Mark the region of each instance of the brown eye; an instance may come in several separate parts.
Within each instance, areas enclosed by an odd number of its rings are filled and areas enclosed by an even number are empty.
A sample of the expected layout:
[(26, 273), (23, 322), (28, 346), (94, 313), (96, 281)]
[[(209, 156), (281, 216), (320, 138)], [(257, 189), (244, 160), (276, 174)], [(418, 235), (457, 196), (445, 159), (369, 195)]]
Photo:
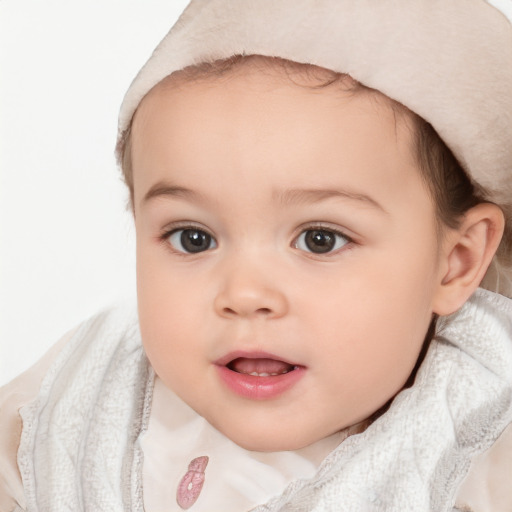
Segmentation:
[(193, 254), (203, 252), (216, 247), (216, 243), (212, 236), (206, 232), (202, 230), (194, 228), (188, 228), (184, 229), (179, 229), (172, 232), (168, 238), (169, 243), (173, 246), (173, 248), (180, 252)]
[(340, 249), (350, 241), (348, 238), (337, 232), (324, 229), (309, 229), (311, 230), (306, 230), (300, 234), (295, 245), (296, 248), (309, 252), (317, 254), (325, 254)]

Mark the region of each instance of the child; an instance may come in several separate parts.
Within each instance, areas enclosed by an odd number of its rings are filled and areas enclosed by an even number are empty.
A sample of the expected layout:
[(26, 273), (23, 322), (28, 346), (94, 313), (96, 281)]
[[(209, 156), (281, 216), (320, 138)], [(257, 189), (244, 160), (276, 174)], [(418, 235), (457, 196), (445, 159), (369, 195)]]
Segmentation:
[(118, 155), (130, 193), (137, 235), (138, 314), (126, 307), (103, 313), (82, 324), (33, 370), (4, 390), (3, 413), (9, 420), (2, 463), (5, 510), (190, 510), (503, 511), (512, 508), (510, 485), (512, 434), (512, 310), (510, 277), (512, 170), (512, 25), (499, 9), (482, 0), (423, 1), (285, 0), (242, 1), (194, 0), (133, 82), (121, 107)]

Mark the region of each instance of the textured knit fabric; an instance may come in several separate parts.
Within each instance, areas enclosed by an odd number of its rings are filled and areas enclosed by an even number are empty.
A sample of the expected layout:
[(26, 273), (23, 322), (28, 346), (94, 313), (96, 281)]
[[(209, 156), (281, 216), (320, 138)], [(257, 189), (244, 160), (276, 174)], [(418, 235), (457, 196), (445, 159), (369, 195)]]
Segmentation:
[(18, 455), (18, 465), (22, 476), (27, 504), (27, 511), (53, 512), (86, 510), (90, 512), (143, 511), (141, 480), (141, 453), (136, 442), (148, 413), (151, 393), (151, 372), (141, 345), (135, 308), (121, 309), (97, 315), (82, 325), (51, 366), (36, 400), (22, 409), (23, 430)]

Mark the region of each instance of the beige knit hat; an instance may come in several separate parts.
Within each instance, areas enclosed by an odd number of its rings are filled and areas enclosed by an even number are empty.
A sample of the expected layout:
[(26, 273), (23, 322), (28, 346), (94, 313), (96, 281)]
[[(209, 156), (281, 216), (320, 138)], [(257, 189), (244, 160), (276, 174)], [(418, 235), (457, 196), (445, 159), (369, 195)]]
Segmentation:
[[(120, 111), (118, 141), (122, 141), (140, 101), (160, 81), (173, 72), (188, 66), (239, 55), (258, 54), (312, 64), (350, 75), (358, 81), (400, 102), (432, 124), (474, 181), (489, 191), (489, 199), (505, 207), (508, 225), (512, 224), (512, 0), (192, 0), (178, 21), (158, 46), (127, 91)], [(487, 277), (486, 286), (508, 295), (512, 295), (512, 255), (502, 255), (502, 262), (497, 262)]]

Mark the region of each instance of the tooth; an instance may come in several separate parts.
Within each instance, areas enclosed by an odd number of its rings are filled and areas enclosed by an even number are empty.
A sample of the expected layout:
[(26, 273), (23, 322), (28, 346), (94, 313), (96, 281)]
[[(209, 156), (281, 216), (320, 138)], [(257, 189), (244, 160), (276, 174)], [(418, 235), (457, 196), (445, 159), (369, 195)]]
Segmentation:
[(273, 376), (277, 376), (282, 375), (287, 373), (292, 370), (283, 370), (282, 372), (278, 373), (274, 373), (262, 372), (260, 373), (255, 371), (251, 372), (239, 372), (248, 375), (262, 377)]

